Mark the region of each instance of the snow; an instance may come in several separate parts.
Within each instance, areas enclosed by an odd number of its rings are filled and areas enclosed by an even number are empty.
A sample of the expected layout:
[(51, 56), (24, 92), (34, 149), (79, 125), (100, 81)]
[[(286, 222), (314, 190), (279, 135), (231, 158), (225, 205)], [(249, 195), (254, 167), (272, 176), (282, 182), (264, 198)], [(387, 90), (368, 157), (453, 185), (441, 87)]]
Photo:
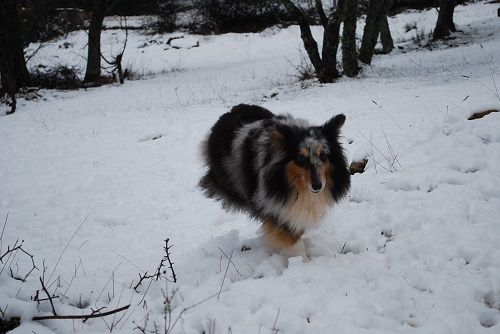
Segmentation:
[[(8, 266), (24, 274), (30, 269), (30, 260), (18, 253), (12, 264), (0, 264), (0, 307), (8, 316), (21, 316), (23, 324), (11, 333), (100, 333), (105, 332), (138, 333), (148, 317), (147, 330), (159, 326), (163, 334), (165, 296), (173, 293), (171, 333), (454, 333), (498, 333), (500, 324), (500, 128), (500, 113), (493, 113), (475, 121), (466, 120), (473, 112), (500, 108), (497, 86), (500, 82), (500, 22), (496, 16), (497, 5), (480, 2), (457, 8), (455, 19), (460, 32), (450, 47), (419, 48), (410, 40), (416, 31), (404, 32), (404, 25), (413, 20), (428, 33), (436, 22), (435, 10), (403, 13), (389, 19), (396, 43), (405, 49), (376, 57), (357, 79), (343, 78), (334, 84), (296, 83), (294, 65), (301, 63), (299, 28), (269, 29), (261, 33), (202, 36), (180, 33), (154, 36), (131, 30), (123, 62), (146, 77), (118, 85), (75, 91), (42, 91), (42, 99), (31, 101), (20, 100), (17, 113), (0, 118), (0, 223), (7, 217), (0, 255), (19, 238), (27, 251), (34, 255), (38, 267), (24, 284), (9, 277)], [(203, 169), (198, 147), (217, 118), (235, 103), (257, 103), (277, 113), (290, 113), (320, 125), (338, 112), (347, 115), (342, 138), (349, 160), (368, 157), (367, 171), (353, 176), (351, 194), (328, 214), (322, 225), (304, 235), (310, 262), (304, 264), (300, 258), (286, 259), (264, 245), (258, 233), (258, 225), (245, 216), (224, 212), (216, 202), (204, 198), (197, 185)], [(49, 302), (32, 302), (42, 274), (42, 259), (47, 268), (45, 276), (50, 292), (60, 297), (54, 303), (59, 314), (87, 314), (105, 305), (107, 311), (131, 303), (123, 318), (121, 314), (85, 321), (30, 321), (31, 316), (51, 313)], [(80, 31), (47, 45), (30, 61), (30, 65), (61, 63), (84, 68), (85, 33)], [(178, 282), (146, 280), (134, 291), (140, 273), (153, 273), (164, 255), (162, 248), (168, 237)], [(104, 33), (107, 56), (121, 49), (123, 35), (115, 29)], [(165, 45), (170, 36), (185, 36), (172, 42), (178, 49)], [(59, 48), (66, 41), (73, 46)]]

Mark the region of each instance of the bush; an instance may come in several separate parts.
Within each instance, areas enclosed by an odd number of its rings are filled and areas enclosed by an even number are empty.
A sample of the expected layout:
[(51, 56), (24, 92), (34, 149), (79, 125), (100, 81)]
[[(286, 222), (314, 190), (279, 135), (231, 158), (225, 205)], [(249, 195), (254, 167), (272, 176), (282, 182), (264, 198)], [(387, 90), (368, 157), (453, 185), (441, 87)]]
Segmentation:
[(204, 20), (195, 30), (200, 33), (221, 32), (219, 33), (232, 32), (256, 32), (281, 22), (282, 20), (290, 18), (288, 14), (282, 6), (280, 0), (194, 0), (194, 4), (197, 9)]
[(177, 28), (176, 21), (177, 17), (177, 13), (181, 10), (181, 7), (178, 0), (157, 0), (158, 12), (158, 32), (161, 33), (170, 32)]
[(76, 69), (71, 67), (65, 66), (60, 66), (48, 69), (44, 67), (39, 67), (32, 72), (30, 77), (31, 79), (31, 84), (41, 88), (66, 90), (77, 89), (81, 87), (82, 83), (81, 79), (78, 77)]
[(406, 34), (407, 33), (412, 30), (416, 30), (418, 29), (418, 25), (416, 21), (409, 21), (411, 22), (407, 22), (404, 26), (404, 30)]

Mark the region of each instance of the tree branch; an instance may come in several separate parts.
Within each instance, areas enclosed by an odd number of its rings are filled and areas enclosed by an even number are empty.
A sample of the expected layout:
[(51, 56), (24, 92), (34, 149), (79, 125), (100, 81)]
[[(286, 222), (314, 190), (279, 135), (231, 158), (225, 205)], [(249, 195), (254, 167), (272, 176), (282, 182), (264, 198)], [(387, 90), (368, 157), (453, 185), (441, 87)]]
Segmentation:
[(45, 285), (41, 277), (39, 277), (40, 282), (43, 290), (47, 296), (52, 308), (53, 315), (57, 317), (57, 315), (52, 299), (52, 297), (45, 286)]
[(302, 9), (297, 6), (290, 0), (281, 0), (286, 9), (291, 13), (294, 18), (298, 21), (299, 25), (305, 24), (309, 25), (307, 17), (303, 11)]
[(172, 279), (175, 284), (177, 281), (176, 274), (173, 267), (173, 263), (170, 258), (170, 253), (169, 251), (172, 246), (168, 246), (169, 237), (165, 241), (165, 245), (164, 249), (166, 253), (166, 254), (163, 260), (167, 259), (169, 263), (169, 267), (172, 275)]
[(325, 29), (328, 23), (328, 19), (325, 12), (323, 7), (322, 0), (315, 0), (315, 4), (320, 20), (321, 24)]
[(301, 33), (301, 38), (303, 41), (305, 49), (314, 68), (317, 75), (321, 82), (326, 82), (325, 75), (325, 69), (323, 61), (319, 53), (317, 44), (311, 32), (309, 22), (307, 17), (303, 11), (299, 8), (290, 0), (281, 0), (284, 6), (297, 21), (299, 25)]
[(147, 270), (142, 276), (139, 272), (139, 281), (133, 288), (136, 292), (140, 292), (136, 289), (142, 284), (142, 282), (146, 279), (154, 278), (157, 282), (162, 274), (166, 274), (166, 270), (161, 271), (165, 266), (165, 261), (167, 261), (169, 265), (169, 270), (170, 268), (173, 283), (177, 282), (176, 274), (173, 267), (173, 263), (170, 258), (170, 254), (169, 250), (173, 247), (168, 245), (169, 240), (168, 237), (165, 241), (165, 246), (163, 247), (165, 254), (161, 260), (154, 274), (149, 275)]
[(31, 319), (37, 321), (44, 320), (49, 320), (70, 319), (86, 319), (103, 317), (109, 315), (123, 311), (127, 310), (130, 306), (130, 304), (107, 312), (94, 312), (94, 310), (91, 314), (83, 315), (63, 315), (41, 316), (36, 316)]

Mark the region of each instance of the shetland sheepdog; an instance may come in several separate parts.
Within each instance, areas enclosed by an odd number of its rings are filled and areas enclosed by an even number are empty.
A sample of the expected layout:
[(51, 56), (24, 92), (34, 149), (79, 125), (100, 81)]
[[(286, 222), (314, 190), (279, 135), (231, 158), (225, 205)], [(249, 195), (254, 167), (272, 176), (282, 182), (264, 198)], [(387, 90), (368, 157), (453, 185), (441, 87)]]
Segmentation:
[(339, 141), (340, 129), (345, 121), (345, 116), (341, 114), (336, 115), (321, 126), (311, 126), (306, 120), (293, 118), (289, 115), (276, 115), (264, 108), (257, 106), (240, 104), (219, 118), (202, 144), (203, 155), (208, 170), (199, 183), (206, 196), (220, 201), (225, 210), (242, 211), (261, 222), (261, 230), (264, 236), (275, 249), (282, 250), (290, 256), (299, 255), (308, 260), (302, 236), (304, 232), (321, 221), (328, 209), (336, 202), (346, 195), (350, 187), (350, 175), (345, 155)]

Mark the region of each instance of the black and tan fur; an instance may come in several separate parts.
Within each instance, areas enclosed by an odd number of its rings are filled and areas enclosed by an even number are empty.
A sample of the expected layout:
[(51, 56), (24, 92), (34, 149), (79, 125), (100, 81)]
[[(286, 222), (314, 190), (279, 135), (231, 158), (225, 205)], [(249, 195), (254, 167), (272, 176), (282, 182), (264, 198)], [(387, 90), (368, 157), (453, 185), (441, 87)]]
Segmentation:
[(262, 233), (274, 247), (287, 250), (299, 246), (298, 255), (306, 257), (304, 245), (300, 243), (302, 234), (321, 220), (328, 209), (346, 194), (350, 186), (350, 177), (346, 159), (338, 139), (341, 127), (345, 121), (345, 116), (340, 113), (321, 126), (310, 126), (307, 121), (293, 118), (288, 115), (276, 115), (263, 107), (248, 105), (237, 105), (229, 112), (221, 116), (212, 128), (203, 148), (204, 157), (208, 170), (199, 182), (207, 196), (221, 201), (224, 208), (228, 210), (243, 211), (262, 222)]

